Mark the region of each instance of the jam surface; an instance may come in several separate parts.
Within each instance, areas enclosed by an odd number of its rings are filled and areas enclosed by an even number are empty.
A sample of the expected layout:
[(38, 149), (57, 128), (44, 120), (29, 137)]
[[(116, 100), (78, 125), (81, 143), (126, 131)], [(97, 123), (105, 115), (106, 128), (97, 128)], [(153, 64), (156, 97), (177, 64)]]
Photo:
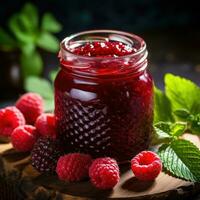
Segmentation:
[(134, 53), (134, 49), (128, 45), (122, 43), (120, 42), (114, 41), (112, 42), (88, 42), (83, 45), (76, 48), (70, 50), (74, 53), (74, 54), (86, 56), (95, 57), (116, 57), (128, 55), (132, 53)]
[[(152, 130), (153, 103), (152, 78), (146, 70), (139, 74), (126, 77), (114, 78), (112, 70), (109, 71), (109, 78), (98, 78), (98, 73), (96, 78), (79, 76), (73, 73), (73, 62), (70, 62), (71, 69), (67, 70), (61, 60), (61, 65), (62, 69), (57, 76), (55, 83), (55, 112), (58, 130), (61, 137), (69, 151), (74, 152), (83, 152), (88, 153), (95, 157), (106, 156), (113, 157), (120, 161), (131, 159), (134, 155), (143, 150), (148, 148)], [(134, 49), (127, 45), (117, 42), (94, 42), (92, 43), (86, 43), (71, 50), (74, 54), (92, 57), (118, 57), (128, 55), (134, 52)], [(118, 67), (120, 66), (118, 62), (108, 63)], [(98, 68), (110, 67), (99, 64)], [(117, 73), (116, 69), (112, 65), (112, 69), (115, 69), (115, 74)], [(127, 65), (120, 62), (120, 65)]]

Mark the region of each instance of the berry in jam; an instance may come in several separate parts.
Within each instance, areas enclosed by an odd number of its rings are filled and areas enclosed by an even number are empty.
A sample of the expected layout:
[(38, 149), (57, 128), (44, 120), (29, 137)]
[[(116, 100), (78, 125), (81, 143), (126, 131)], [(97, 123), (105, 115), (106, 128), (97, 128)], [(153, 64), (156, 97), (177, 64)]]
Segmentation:
[(134, 49), (128, 45), (126, 45), (121, 42), (112, 41), (109, 41), (105, 42), (88, 42), (83, 45), (76, 48), (70, 50), (74, 53), (74, 54), (86, 56), (97, 57), (113, 57), (124, 56), (130, 54), (134, 52)]
[[(146, 60), (146, 49), (142, 45), (143, 40), (136, 36), (132, 35), (134, 42), (128, 43), (106, 39), (101, 41), (94, 41), (92, 36), (90, 42), (84, 41), (85, 37), (76, 39), (78, 41), (68, 41), (68, 43), (64, 40), (61, 45), (60, 59), (61, 63), (61, 69), (55, 81), (55, 115), (59, 134), (69, 151), (74, 152), (81, 152), (88, 153), (95, 157), (106, 156), (113, 157), (120, 161), (123, 161), (131, 158), (139, 152), (148, 148), (152, 131), (153, 109), (153, 85), (152, 78), (146, 70), (147, 61)], [(80, 33), (79, 37), (84, 35), (86, 33)], [(124, 33), (127, 38), (131, 36)], [(119, 36), (123, 32), (119, 32)], [(141, 51), (142, 46), (144, 50)], [(93, 33), (89, 32), (89, 35)]]

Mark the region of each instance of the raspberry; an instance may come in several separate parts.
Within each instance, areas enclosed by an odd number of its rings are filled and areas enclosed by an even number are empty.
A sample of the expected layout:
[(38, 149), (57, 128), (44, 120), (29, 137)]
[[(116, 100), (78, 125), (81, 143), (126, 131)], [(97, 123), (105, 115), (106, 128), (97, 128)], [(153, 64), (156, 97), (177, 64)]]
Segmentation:
[(110, 57), (115, 57), (128, 55), (134, 52), (134, 49), (128, 45), (117, 41), (109, 41), (105, 42), (103, 41), (101, 42), (88, 42), (83, 45), (78, 47), (74, 49), (72, 49), (72, 52), (78, 55), (88, 56), (93, 57), (105, 57), (103, 56)]
[(57, 164), (56, 171), (60, 180), (70, 181), (72, 181), (70, 182), (83, 180), (83, 179), (88, 177), (88, 169), (92, 162), (92, 159), (90, 155), (78, 153), (71, 153), (64, 156), (60, 157)]
[(26, 93), (20, 97), (16, 103), (16, 107), (23, 113), (27, 123), (33, 125), (35, 122), (38, 116), (42, 114), (44, 110), (43, 105), (43, 100), (41, 96), (35, 93)]
[(62, 154), (63, 154), (63, 150), (60, 144), (60, 141), (52, 138), (50, 138), (44, 137), (46, 138), (40, 137), (35, 144), (31, 153), (31, 160), (32, 166), (38, 170), (40, 172), (44, 172), (51, 173), (55, 172), (56, 166), (57, 161)]
[(36, 129), (36, 128), (30, 125), (23, 125), (25, 126), (20, 126), (18, 127), (12, 132), (11, 137), (11, 142), (13, 146), (16, 150), (24, 152), (32, 150), (33, 146), (36, 141), (37, 136)]
[(150, 181), (155, 179), (159, 174), (162, 170), (162, 163), (160, 159), (156, 153), (149, 151), (142, 151), (131, 160), (131, 168), (136, 178), (143, 181)]
[(113, 159), (109, 157), (104, 157), (106, 158), (98, 158), (95, 160), (93, 162), (89, 169), (89, 175), (91, 179), (91, 181), (94, 185), (95, 186), (100, 189), (110, 189), (114, 187), (119, 181), (120, 178), (119, 173), (119, 168), (117, 162)]
[(47, 113), (43, 113), (45, 114), (42, 114), (38, 117), (36, 121), (35, 126), (37, 130), (41, 136), (49, 136), (53, 138), (56, 138), (56, 133), (55, 118), (54, 114)]
[(19, 126), (24, 125), (25, 125), (25, 119), (22, 113), (14, 106), (10, 106), (0, 110), (0, 135), (5, 136), (10, 136), (14, 129)]

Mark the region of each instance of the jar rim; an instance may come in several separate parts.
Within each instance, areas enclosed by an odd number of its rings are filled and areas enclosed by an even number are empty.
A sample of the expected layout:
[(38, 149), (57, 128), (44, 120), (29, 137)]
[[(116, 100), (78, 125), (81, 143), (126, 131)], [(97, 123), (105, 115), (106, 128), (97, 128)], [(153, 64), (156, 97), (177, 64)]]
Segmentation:
[[(77, 57), (78, 58), (82, 59), (95, 60), (100, 60), (107, 59), (112, 60), (123, 59), (131, 57), (134, 57), (143, 53), (146, 51), (146, 44), (144, 40), (139, 36), (135, 34), (123, 31), (114, 30), (108, 29), (96, 29), (94, 30), (84, 31), (73, 34), (70, 35), (66, 37), (61, 41), (60, 46), (61, 51), (65, 50), (64, 51), (69, 55), (72, 55)], [(97, 33), (102, 34), (102, 33), (109, 34), (115, 34), (117, 35), (125, 38), (132, 42), (132, 46), (135, 39), (140, 45), (140, 48), (135, 50), (135, 52), (125, 55), (117, 57), (101, 58), (103, 57), (95, 57), (83, 55), (79, 55), (74, 53), (69, 49), (70, 45), (71, 44), (69, 44), (71, 40), (83, 35), (90, 34), (99, 34)]]

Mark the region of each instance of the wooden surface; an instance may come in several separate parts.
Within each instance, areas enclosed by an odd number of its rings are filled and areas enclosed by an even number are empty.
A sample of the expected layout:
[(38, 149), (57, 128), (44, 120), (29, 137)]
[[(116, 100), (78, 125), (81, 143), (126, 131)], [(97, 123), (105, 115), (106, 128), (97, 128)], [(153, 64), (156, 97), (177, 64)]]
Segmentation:
[[(193, 194), (200, 192), (200, 184), (185, 181), (168, 175), (162, 172), (155, 181), (149, 182), (143, 182), (139, 181), (135, 178), (130, 170), (128, 165), (121, 166), (121, 178), (120, 182), (113, 190), (105, 191), (98, 190), (91, 185), (89, 181), (85, 181), (77, 183), (68, 183), (59, 181), (56, 176), (51, 176), (43, 174), (39, 174), (30, 164), (30, 159), (27, 153), (19, 153), (12, 149), (10, 144), (0, 144), (0, 152), (1, 156), (0, 163), (0, 175), (1, 179), (0, 184), (0, 190), (1, 194), (0, 199), (7, 199), (11, 200), (16, 199), (55, 199), (59, 200), (72, 199), (111, 199), (170, 199), (182, 198), (181, 199), (189, 197)], [(200, 147), (200, 139), (196, 136), (186, 135), (186, 137), (195, 143)]]

